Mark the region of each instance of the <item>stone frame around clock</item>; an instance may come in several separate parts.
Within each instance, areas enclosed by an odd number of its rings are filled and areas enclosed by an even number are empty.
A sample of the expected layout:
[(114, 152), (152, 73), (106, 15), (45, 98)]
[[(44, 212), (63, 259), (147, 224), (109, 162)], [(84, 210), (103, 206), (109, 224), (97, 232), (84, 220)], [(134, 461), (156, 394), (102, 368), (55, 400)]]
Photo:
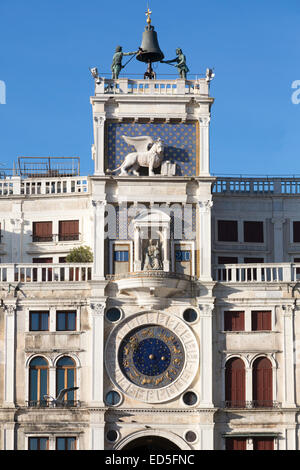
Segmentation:
[[(177, 397), (187, 390), (197, 374), (199, 367), (199, 350), (196, 338), (189, 326), (184, 323), (180, 318), (167, 315), (160, 312), (144, 312), (124, 320), (114, 327), (108, 338), (105, 349), (105, 365), (109, 377), (117, 388), (126, 395), (139, 401), (151, 404), (167, 402)], [(134, 384), (123, 374), (118, 361), (118, 353), (120, 345), (125, 336), (136, 328), (142, 326), (146, 326), (151, 324), (164, 327), (174, 332), (182, 343), (185, 353), (185, 362), (182, 371), (175, 381), (164, 387), (157, 389), (147, 389)]]

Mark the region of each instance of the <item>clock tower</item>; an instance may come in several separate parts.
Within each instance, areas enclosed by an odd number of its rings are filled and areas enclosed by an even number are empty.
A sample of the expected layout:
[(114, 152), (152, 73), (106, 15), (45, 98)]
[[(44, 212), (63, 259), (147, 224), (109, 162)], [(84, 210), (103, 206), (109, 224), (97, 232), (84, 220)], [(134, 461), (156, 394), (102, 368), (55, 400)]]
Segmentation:
[[(213, 304), (211, 270), (211, 186), (214, 180), (209, 173), (209, 133), (210, 113), (213, 100), (209, 95), (210, 70), (202, 79), (190, 80), (186, 72), (179, 70), (179, 78), (159, 79), (154, 75), (138, 79), (119, 77), (117, 67), (112, 79), (95, 76), (95, 92), (91, 99), (93, 115), (94, 143), (92, 150), (95, 174), (91, 177), (94, 227), (94, 274), (92, 286), (91, 310), (93, 314), (92, 376), (93, 404), (99, 415), (91, 427), (94, 449), (213, 449), (214, 417), (212, 378), (213, 361), (212, 346)], [(156, 42), (148, 11), (148, 21), (139, 52), (127, 54), (145, 54), (145, 41)], [(178, 70), (181, 50), (177, 49)], [(148, 58), (148, 71), (152, 68)]]

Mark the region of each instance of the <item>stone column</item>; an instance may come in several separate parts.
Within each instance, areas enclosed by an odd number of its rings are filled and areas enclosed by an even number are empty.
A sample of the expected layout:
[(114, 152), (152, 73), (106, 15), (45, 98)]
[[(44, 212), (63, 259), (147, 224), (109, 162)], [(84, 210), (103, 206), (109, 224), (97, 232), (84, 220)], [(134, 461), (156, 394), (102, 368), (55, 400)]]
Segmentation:
[(11, 241), (11, 263), (21, 263), (22, 261), (23, 255), (22, 236), (23, 222), (22, 203), (14, 203), (12, 209), (12, 213), (14, 214), (14, 218), (10, 221), (12, 226)]
[(169, 233), (168, 227), (163, 227), (162, 233), (163, 243), (163, 270), (167, 272), (171, 271), (170, 270), (170, 253), (169, 246), (170, 242), (168, 238), (168, 231)]
[(100, 200), (93, 200), (94, 212), (94, 265), (93, 280), (103, 280), (105, 277), (105, 235), (104, 231), (105, 217), (105, 211), (106, 201)]
[(101, 175), (101, 176), (105, 175), (104, 162), (104, 157), (105, 159), (104, 152), (105, 144), (104, 140), (105, 134), (104, 135), (105, 125), (105, 115), (94, 116), (94, 125), (95, 143), (93, 148), (94, 170), (94, 175)]
[(3, 450), (10, 450), (8, 451), (14, 450), (14, 445), (15, 437), (14, 439), (15, 431), (15, 423), (13, 422), (7, 422), (4, 424), (3, 431)]
[(11, 408), (15, 407), (15, 343), (15, 324), (16, 304), (7, 305), (5, 312), (5, 371), (4, 384), (4, 407)]
[(199, 232), (199, 236), (197, 241), (200, 258), (200, 265), (199, 276), (200, 280), (205, 281), (211, 281), (211, 208), (213, 204), (212, 200), (210, 199), (205, 201), (198, 201), (199, 215), (199, 223), (200, 227)]
[(104, 407), (104, 390), (103, 386), (104, 376), (104, 322), (105, 302), (98, 302), (91, 305), (92, 321), (92, 391), (92, 407)]
[(141, 255), (141, 248), (140, 231), (140, 227), (136, 226), (134, 230), (134, 271), (140, 271), (141, 269), (142, 264)]
[(199, 175), (204, 176), (208, 176), (210, 171), (209, 166), (210, 153), (209, 146), (209, 130), (210, 116), (204, 116), (199, 118), (200, 134), (199, 136), (200, 140), (200, 156), (199, 171)]
[(283, 407), (290, 408), (295, 408), (295, 375), (294, 352), (294, 313), (295, 305), (287, 305), (282, 307), (283, 315), (283, 357), (284, 365), (283, 363), (284, 373), (283, 396)]
[(283, 224), (284, 224), (286, 220), (282, 217), (275, 217), (271, 219), (273, 224), (274, 224), (274, 247), (273, 251), (274, 255), (274, 262), (279, 263), (285, 262), (284, 261), (284, 253), (283, 232)]
[(213, 390), (212, 385), (213, 378), (212, 361), (212, 350), (213, 346), (212, 333), (212, 323), (213, 305), (203, 305), (199, 304), (200, 314), (200, 380), (201, 394), (199, 406), (202, 407), (213, 407), (213, 398), (212, 394)]

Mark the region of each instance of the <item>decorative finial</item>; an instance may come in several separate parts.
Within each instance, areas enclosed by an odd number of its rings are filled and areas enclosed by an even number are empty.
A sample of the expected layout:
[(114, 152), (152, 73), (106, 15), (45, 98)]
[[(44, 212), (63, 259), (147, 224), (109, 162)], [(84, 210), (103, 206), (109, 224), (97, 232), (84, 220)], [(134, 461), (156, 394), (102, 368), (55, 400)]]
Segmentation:
[(149, 5), (146, 12), (148, 26), (150, 27), (151, 23), (151, 16), (152, 12), (149, 7)]

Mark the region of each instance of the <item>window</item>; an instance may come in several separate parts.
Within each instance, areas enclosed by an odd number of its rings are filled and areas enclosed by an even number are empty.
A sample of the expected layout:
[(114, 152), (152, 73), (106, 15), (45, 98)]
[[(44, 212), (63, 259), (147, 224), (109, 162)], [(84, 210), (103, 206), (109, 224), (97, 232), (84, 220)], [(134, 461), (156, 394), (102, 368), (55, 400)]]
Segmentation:
[(237, 450), (239, 451), (246, 450), (247, 446), (247, 439), (244, 437), (237, 437), (235, 438), (226, 438), (226, 450)]
[(189, 391), (185, 393), (184, 393), (183, 397), (183, 401), (186, 405), (190, 406), (194, 406), (197, 402), (198, 401), (198, 397), (197, 397), (196, 393), (192, 392), (193, 391)]
[(245, 407), (245, 369), (244, 362), (239, 358), (234, 358), (227, 361), (225, 369), (225, 395), (226, 407), (242, 408)]
[(186, 309), (183, 314), (183, 317), (186, 322), (191, 323), (195, 322), (197, 320), (198, 316), (197, 312), (193, 309)]
[(121, 396), (117, 391), (111, 390), (113, 391), (110, 391), (106, 394), (105, 401), (108, 406), (114, 406), (118, 405), (121, 401)]
[(76, 311), (57, 311), (56, 316), (56, 330), (59, 331), (76, 331)]
[(64, 451), (71, 450), (76, 450), (76, 437), (57, 437), (56, 440), (56, 450), (66, 450)]
[(28, 450), (34, 450), (32, 451), (39, 450), (48, 450), (49, 448), (49, 438), (47, 437), (29, 437), (28, 444)]
[[(66, 388), (75, 387), (76, 377), (76, 365), (73, 359), (67, 356), (62, 358), (57, 362), (56, 375), (56, 397), (62, 389)], [(64, 395), (64, 400), (67, 404), (71, 405), (75, 405), (76, 395), (76, 391), (73, 390)]]
[(244, 331), (244, 312), (242, 311), (225, 311), (224, 314), (224, 330), (227, 331)]
[(175, 271), (176, 273), (180, 273), (188, 275), (192, 275), (192, 265), (191, 246), (189, 245), (177, 244), (179, 245), (175, 245)]
[(223, 220), (219, 220), (218, 223), (218, 241), (238, 242), (238, 226), (237, 221), (228, 220), (230, 221)]
[(117, 244), (117, 243), (113, 245), (113, 274), (121, 274), (126, 273), (130, 271), (130, 253), (129, 255), (130, 246), (127, 244)]
[(244, 259), (244, 263), (257, 264), (264, 263), (264, 258), (252, 257), (245, 257)]
[(184, 250), (176, 250), (175, 254), (175, 258), (176, 262), (189, 261), (190, 261), (190, 251)]
[(300, 242), (300, 221), (297, 221), (293, 222), (293, 242), (296, 243)]
[(116, 322), (120, 320), (121, 316), (121, 311), (117, 308), (114, 307), (109, 309), (106, 312), (106, 318), (111, 322)]
[(218, 264), (237, 264), (238, 262), (238, 257), (220, 256), (218, 258)]
[[(52, 268), (50, 267), (46, 268), (46, 267), (41, 269), (41, 279), (38, 278), (38, 268), (33, 268), (33, 280), (34, 282), (41, 281), (43, 282), (48, 281), (52, 281)], [(53, 262), (53, 258), (47, 257), (49, 258), (33, 258), (32, 261), (35, 264), (52, 264)]]
[(261, 357), (254, 361), (253, 368), (253, 402), (254, 406), (259, 407), (272, 407), (273, 405), (272, 377), (272, 365), (268, 358), (264, 357)]
[(29, 330), (32, 331), (48, 331), (49, 329), (49, 312), (47, 311), (41, 311), (37, 312), (33, 311), (29, 311)]
[(59, 241), (70, 241), (79, 240), (79, 220), (70, 220), (68, 221), (60, 221), (59, 224)]
[(245, 221), (244, 224), (244, 242), (259, 243), (263, 243), (264, 241), (263, 228), (263, 222), (251, 221)]
[(252, 331), (264, 331), (271, 330), (271, 311), (252, 311), (251, 313), (252, 327)]
[(129, 252), (127, 251), (114, 251), (114, 261), (121, 262), (128, 262), (129, 260)]
[(274, 450), (274, 438), (272, 437), (257, 437), (253, 438), (253, 450)]
[(52, 232), (52, 222), (33, 222), (33, 241), (36, 242), (45, 242), (52, 241), (53, 237)]
[(44, 358), (40, 357), (36, 357), (30, 362), (29, 371), (29, 406), (47, 406), (47, 400), (44, 396), (48, 394), (48, 362)]

